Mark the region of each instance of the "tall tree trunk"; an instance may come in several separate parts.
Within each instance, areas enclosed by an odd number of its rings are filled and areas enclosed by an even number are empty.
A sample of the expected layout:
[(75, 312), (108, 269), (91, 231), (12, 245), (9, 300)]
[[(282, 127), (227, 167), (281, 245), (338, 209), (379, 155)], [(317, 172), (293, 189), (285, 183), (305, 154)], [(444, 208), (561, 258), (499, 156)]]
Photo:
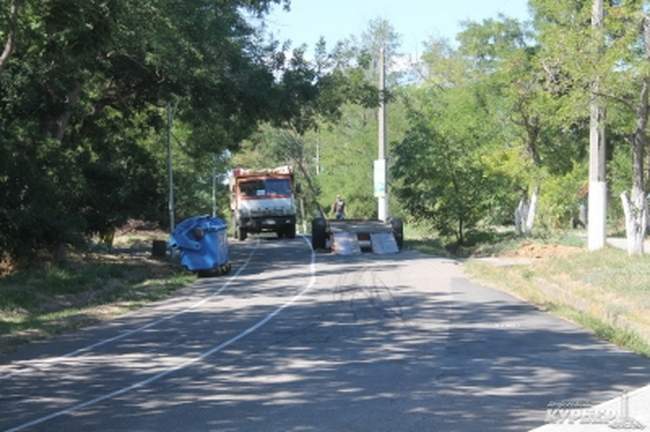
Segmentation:
[(523, 194), (520, 199), (514, 214), (515, 226), (516, 231), (518, 235), (525, 235), (525, 228), (529, 205), (528, 196)]
[(536, 215), (539, 192), (540, 187), (537, 185), (535, 185), (532, 190), (531, 196), (530, 196), (528, 212), (526, 216), (525, 225), (525, 234), (528, 235), (532, 232)]
[(77, 82), (71, 92), (66, 98), (64, 111), (56, 120), (54, 129), (52, 136), (58, 141), (62, 141), (65, 135), (66, 130), (74, 109), (79, 101), (81, 93), (81, 83)]
[(5, 65), (8, 59), (14, 51), (15, 47), (16, 32), (17, 26), (18, 4), (19, 0), (15, 0), (10, 4), (9, 17), (9, 23), (7, 37), (2, 53), (0, 55), (0, 73)]
[[(539, 184), (535, 183), (520, 200), (515, 213), (515, 226), (518, 234), (528, 236), (532, 233), (536, 216), (537, 206), (540, 188)], [(542, 165), (542, 161), (537, 146), (540, 130), (539, 121), (535, 116), (531, 116), (522, 113), (523, 120), (522, 124), (526, 130), (526, 150), (535, 167), (539, 169)]]
[[(631, 194), (626, 191), (621, 194), (622, 203), (625, 215), (625, 220), (627, 240), (627, 250), (630, 255), (640, 255), (644, 253), (644, 242), (647, 223), (647, 200), (644, 185), (644, 161), (646, 142), (646, 131), (648, 120), (648, 94), (650, 83), (650, 76), (646, 75), (643, 79), (636, 113), (636, 127), (631, 139), (633, 154), (633, 181)], [(645, 41), (645, 53), (646, 61), (650, 62), (650, 21), (645, 16), (643, 26), (643, 34)]]
[(522, 196), (515, 212), (515, 226), (516, 230), (519, 235), (530, 235), (533, 229), (536, 216), (538, 199), (539, 198), (540, 186), (535, 184), (526, 195)]

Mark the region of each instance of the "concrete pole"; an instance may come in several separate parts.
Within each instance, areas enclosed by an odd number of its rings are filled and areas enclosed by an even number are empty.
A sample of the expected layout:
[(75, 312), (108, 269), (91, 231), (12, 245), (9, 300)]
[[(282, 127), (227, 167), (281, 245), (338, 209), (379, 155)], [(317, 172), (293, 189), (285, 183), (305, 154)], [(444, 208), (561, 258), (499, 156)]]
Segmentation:
[[(590, 125), (589, 170), (588, 227), (588, 250), (593, 251), (604, 248), (606, 239), (607, 192), (605, 162), (606, 162), (605, 119), (605, 109), (596, 94), (599, 89), (599, 83), (597, 79), (592, 84), (592, 92), (590, 106)], [(598, 43), (602, 44), (602, 37), (599, 33), (603, 22), (603, 0), (593, 0), (591, 24), (595, 31), (595, 37), (599, 38)]]
[(379, 67), (379, 87), (380, 97), (378, 113), (378, 160), (383, 162), (383, 178), (385, 181), (385, 193), (378, 195), (378, 219), (383, 221), (387, 220), (389, 216), (388, 205), (388, 184), (387, 180), (386, 145), (386, 114), (385, 91), (385, 50), (383, 46), (380, 48)]
[(167, 126), (166, 147), (167, 157), (168, 187), (169, 196), (168, 197), (168, 205), (170, 228), (171, 233), (175, 228), (175, 215), (174, 194), (173, 171), (172, 166), (171, 143), (171, 133), (173, 118), (172, 108), (171, 103), (167, 103)]

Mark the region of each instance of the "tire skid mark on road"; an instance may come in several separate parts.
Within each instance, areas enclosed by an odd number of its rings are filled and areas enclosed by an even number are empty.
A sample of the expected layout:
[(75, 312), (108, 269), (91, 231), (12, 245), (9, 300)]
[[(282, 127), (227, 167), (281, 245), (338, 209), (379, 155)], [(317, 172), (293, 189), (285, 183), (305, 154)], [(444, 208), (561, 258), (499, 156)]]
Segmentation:
[(369, 264), (365, 264), (355, 272), (344, 272), (340, 274), (332, 293), (334, 300), (346, 302), (355, 322), (359, 319), (360, 304), (365, 303), (381, 317), (388, 319), (396, 318), (401, 322), (406, 322), (403, 311), (403, 306), (400, 301), (394, 294), (392, 289), (387, 285), (376, 271), (377, 265), (373, 263)]
[(48, 365), (55, 364), (60, 367), (63, 360), (75, 357), (81, 354), (89, 352), (99, 347), (125, 338), (132, 335), (189, 312), (204, 304), (209, 300), (218, 295), (234, 282), (248, 265), (259, 246), (260, 242), (258, 238), (253, 249), (248, 255), (242, 266), (231, 276), (225, 281), (219, 289), (186, 308), (143, 325), (120, 333), (116, 335), (96, 342), (59, 356), (48, 358), (21, 362), (21, 368), (11, 371), (0, 376), (0, 380), (12, 377), (28, 371), (32, 371), (45, 372)]
[(193, 358), (187, 360), (177, 365), (160, 372), (146, 379), (104, 395), (72, 406), (14, 427), (7, 430), (4, 432), (17, 432), (67, 414), (78, 411), (106, 400), (128, 393), (133, 390), (140, 388), (164, 378), (167, 376), (184, 369), (224, 349), (254, 332), (265, 325), (281, 312), (296, 302), (316, 284), (316, 266), (315, 253), (312, 248), (310, 240), (305, 237), (300, 237), (306, 242), (309, 247), (311, 256), (309, 266), (310, 276), (309, 283), (289, 300), (275, 309), (266, 316), (240, 333)]

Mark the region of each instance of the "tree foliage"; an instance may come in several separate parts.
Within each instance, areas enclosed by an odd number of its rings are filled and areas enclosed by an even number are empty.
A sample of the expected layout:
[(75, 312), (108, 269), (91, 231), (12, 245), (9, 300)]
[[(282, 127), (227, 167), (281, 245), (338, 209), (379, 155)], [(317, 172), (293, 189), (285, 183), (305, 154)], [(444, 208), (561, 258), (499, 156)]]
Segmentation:
[(249, 23), (244, 14), (263, 15), (276, 0), (182, 1), (17, 0), (0, 5), (0, 41), (13, 40), (13, 47), (0, 69), (0, 220), (0, 249), (14, 255), (23, 255), (37, 248), (78, 240), (82, 235), (109, 232), (129, 217), (161, 218), (164, 201), (164, 172), (160, 164), (159, 146), (151, 144), (160, 140), (165, 123), (164, 106), (170, 102), (175, 108), (175, 118), (186, 129), (181, 152), (204, 168), (213, 155), (236, 149), (255, 129), (259, 121), (290, 121), (301, 116), (303, 104), (308, 104), (320, 90), (314, 87), (313, 72), (299, 63), (299, 56), (288, 59), (277, 42), (266, 42)]
[(488, 168), (485, 162), (483, 144), (493, 139), (492, 132), (473, 109), (477, 102), (475, 93), (467, 89), (447, 89), (425, 88), (418, 92), (417, 103), (410, 107), (408, 114), (409, 127), (403, 139), (393, 147), (394, 162), (392, 172), (395, 181), (393, 189), (409, 214), (419, 220), (429, 221), (442, 235), (454, 236), (460, 245), (464, 242), (467, 230), (473, 228), (490, 210), (490, 199), (494, 193), (498, 178), (494, 176), (488, 177)]

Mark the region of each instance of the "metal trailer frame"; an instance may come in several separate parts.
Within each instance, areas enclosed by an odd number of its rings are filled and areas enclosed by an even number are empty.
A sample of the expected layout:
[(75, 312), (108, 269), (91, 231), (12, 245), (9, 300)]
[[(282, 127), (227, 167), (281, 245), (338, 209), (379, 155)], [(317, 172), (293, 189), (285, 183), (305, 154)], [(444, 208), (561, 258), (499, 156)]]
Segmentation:
[(380, 233), (393, 233), (398, 247), (402, 251), (404, 238), (403, 229), (403, 221), (400, 219), (392, 219), (388, 221), (361, 219), (347, 219), (339, 220), (331, 219), (317, 218), (312, 221), (312, 247), (316, 250), (331, 250), (333, 242), (333, 235), (340, 232), (355, 233), (362, 251), (368, 251), (371, 247), (370, 239), (371, 234)]

